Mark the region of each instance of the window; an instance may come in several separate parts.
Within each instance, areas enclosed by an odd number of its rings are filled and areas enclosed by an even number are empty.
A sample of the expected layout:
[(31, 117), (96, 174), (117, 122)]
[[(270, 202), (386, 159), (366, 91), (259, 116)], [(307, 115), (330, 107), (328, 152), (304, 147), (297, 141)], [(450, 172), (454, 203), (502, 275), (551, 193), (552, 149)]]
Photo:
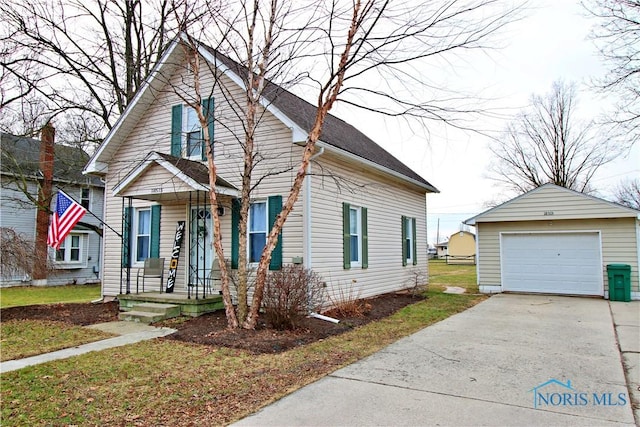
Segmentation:
[(200, 159), (202, 155), (202, 141), (201, 126), (195, 110), (189, 107), (185, 107), (183, 110), (185, 115), (183, 119), (183, 133), (185, 136), (183, 151), (186, 158), (196, 158)]
[(90, 189), (88, 188), (82, 188), (81, 191), (81, 204), (85, 209), (89, 210), (90, 208)]
[(417, 256), (416, 223), (416, 219), (414, 218), (402, 216), (402, 253), (403, 267), (408, 264), (417, 265)]
[(83, 247), (84, 235), (77, 233), (70, 233), (65, 239), (58, 250), (55, 251), (55, 259), (56, 263), (65, 264), (70, 264), (79, 266), (85, 262), (83, 258)]
[(151, 224), (151, 209), (137, 209), (135, 213), (133, 228), (133, 246), (134, 262), (141, 262), (150, 256)]
[(249, 263), (255, 263), (259, 262), (263, 250), (266, 243), (267, 233), (267, 202), (255, 202), (250, 205), (249, 216), (248, 244), (249, 258)]
[(353, 267), (357, 267), (368, 268), (368, 247), (367, 224), (367, 208), (363, 207), (352, 206), (347, 203), (343, 203), (343, 267), (346, 269)]
[(349, 213), (350, 215), (350, 261), (352, 266), (359, 266), (361, 261), (361, 213), (360, 208), (350, 207)]
[(406, 232), (404, 242), (405, 240), (405, 259), (407, 263), (412, 263), (413, 259), (413, 237), (412, 218), (404, 217), (405, 224), (405, 228)]

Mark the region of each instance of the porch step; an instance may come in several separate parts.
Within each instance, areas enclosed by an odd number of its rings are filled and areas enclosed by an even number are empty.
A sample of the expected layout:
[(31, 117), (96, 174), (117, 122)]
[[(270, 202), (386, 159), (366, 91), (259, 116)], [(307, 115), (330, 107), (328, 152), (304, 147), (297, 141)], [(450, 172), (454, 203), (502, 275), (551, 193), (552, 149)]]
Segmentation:
[(147, 323), (154, 323), (166, 319), (180, 316), (181, 310), (179, 305), (154, 303), (149, 303), (147, 302), (134, 305), (130, 311), (121, 312), (118, 316), (120, 320)]

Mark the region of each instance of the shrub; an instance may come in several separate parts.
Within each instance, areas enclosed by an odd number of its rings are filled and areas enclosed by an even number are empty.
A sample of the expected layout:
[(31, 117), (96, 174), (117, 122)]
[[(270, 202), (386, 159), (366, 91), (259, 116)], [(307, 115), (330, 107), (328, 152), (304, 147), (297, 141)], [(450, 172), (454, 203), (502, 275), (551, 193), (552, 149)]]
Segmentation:
[(363, 317), (371, 311), (371, 305), (361, 298), (361, 294), (359, 290), (357, 290), (355, 285), (357, 281), (353, 279), (350, 286), (339, 286), (330, 294), (328, 296), (332, 307), (326, 314), (332, 317), (342, 318), (347, 317)]
[(299, 265), (284, 265), (281, 270), (269, 272), (265, 286), (263, 305), (265, 319), (273, 328), (281, 330), (298, 328), (301, 320), (311, 311), (316, 311), (322, 304), (325, 284), (318, 274)]
[(423, 269), (415, 267), (407, 272), (407, 277), (405, 281), (405, 284), (408, 290), (415, 296), (423, 295), (427, 289), (427, 276)]

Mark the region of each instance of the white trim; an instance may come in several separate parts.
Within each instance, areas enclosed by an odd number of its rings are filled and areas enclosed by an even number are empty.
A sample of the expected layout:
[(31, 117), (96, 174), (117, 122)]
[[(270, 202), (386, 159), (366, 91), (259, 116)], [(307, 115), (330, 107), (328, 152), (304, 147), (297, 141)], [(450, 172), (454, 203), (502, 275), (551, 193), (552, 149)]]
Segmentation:
[(138, 231), (139, 213), (145, 211), (149, 211), (149, 243), (148, 248), (149, 252), (146, 257), (150, 257), (151, 246), (152, 224), (153, 222), (152, 205), (142, 207), (134, 207), (132, 214), (133, 220), (131, 225), (130, 242), (131, 251), (130, 255), (131, 261), (131, 265), (133, 268), (144, 267), (144, 260), (140, 261), (137, 260), (137, 241), (139, 236)]
[[(209, 186), (197, 182), (185, 174), (175, 166), (163, 158), (156, 152), (152, 152), (141, 162), (121, 181), (116, 185), (112, 191), (112, 195), (116, 197), (130, 185), (145, 171), (155, 163), (164, 168), (173, 175), (181, 180), (194, 190), (209, 192)], [(236, 197), (240, 194), (238, 190), (225, 187), (216, 187), (216, 193)]]
[(405, 181), (424, 189), (429, 192), (436, 193), (435, 188), (410, 178), (400, 173), (349, 152), (319, 140), (316, 145), (322, 148), (326, 148), (330, 151), (338, 155), (357, 162)]
[(55, 269), (74, 269), (87, 268), (88, 264), (88, 259), (89, 237), (90, 231), (84, 230), (77, 230), (79, 231), (72, 230), (65, 238), (62, 245), (64, 245), (65, 253), (66, 255), (66, 251), (72, 249), (71, 247), (67, 248), (65, 243), (74, 235), (80, 237), (79, 244), (79, 260), (77, 261), (56, 260), (56, 251), (52, 249), (51, 250), (53, 257), (53, 262)]
[[(269, 234), (269, 202), (268, 198), (260, 198), (258, 199), (250, 201), (250, 205), (247, 217), (247, 243), (246, 247), (247, 253), (247, 263), (251, 266), (257, 266), (260, 261), (253, 262), (250, 260), (251, 254), (251, 213), (251, 206), (258, 204), (265, 204), (265, 232), (264, 230), (265, 238), (265, 245)], [(259, 234), (257, 232), (253, 234)], [(264, 250), (264, 246), (261, 251)]]
[[(640, 289), (640, 220), (636, 220), (636, 235), (637, 251), (636, 256), (637, 254), (637, 262), (636, 266), (637, 270), (637, 276), (638, 280), (637, 284), (639, 291)], [(640, 296), (640, 292), (635, 293)], [(634, 293), (633, 291), (632, 294)]]
[(98, 173), (103, 174), (108, 171), (108, 163), (100, 162), (98, 160), (112, 140), (129, 116), (130, 112), (135, 109), (137, 105), (143, 97), (150, 89), (157, 79), (161, 69), (175, 50), (178, 44), (178, 39), (175, 38), (164, 53), (162, 57), (153, 68), (149, 75), (144, 81), (143, 85), (137, 92), (132, 100), (127, 106), (124, 112), (118, 119), (113, 127), (108, 133), (104, 139), (102, 144), (89, 160), (82, 173), (85, 174)]
[[(410, 243), (410, 250), (411, 256), (406, 258), (405, 256), (406, 266), (413, 265), (413, 261), (416, 254), (412, 253), (414, 252), (413, 226), (414, 217), (403, 216), (403, 219), (405, 222), (404, 226), (405, 230), (405, 234), (403, 237), (403, 245), (406, 245), (408, 239)], [(417, 235), (417, 229), (416, 231), (416, 237)], [(406, 256), (406, 251), (404, 255)]]
[[(356, 226), (358, 246), (358, 261), (354, 261), (350, 259), (350, 267), (362, 267), (363, 232), (362, 227), (362, 207), (349, 204), (349, 222), (350, 230), (352, 225), (351, 220), (351, 210), (356, 211)], [(350, 240), (353, 235), (349, 229), (349, 236)], [(351, 253), (349, 253), (349, 258), (351, 258)]]
[[(544, 235), (571, 234), (597, 234), (598, 242), (600, 273), (598, 276), (599, 287), (597, 295), (600, 296), (604, 296), (603, 252), (602, 243), (602, 235), (600, 230), (560, 230), (556, 231), (515, 231), (499, 232), (500, 273), (501, 287), (504, 292), (504, 254), (503, 235), (529, 235), (533, 234)], [(550, 293), (547, 291), (532, 289), (527, 292), (537, 293)], [(593, 295), (595, 294), (588, 293), (587, 295)], [(581, 294), (580, 292), (575, 294)]]
[(502, 286), (498, 285), (480, 285), (479, 288), (479, 292), (482, 293), (492, 294), (495, 293), (502, 293), (503, 291)]
[(481, 282), (480, 273), (480, 249), (479, 251), (480, 232), (479, 227), (476, 226), (476, 235), (477, 237), (473, 240), (475, 240), (476, 258), (476, 267), (475, 265), (476, 273), (476, 281), (478, 286), (479, 286)]
[(311, 173), (312, 169), (312, 161), (324, 154), (324, 147), (320, 147), (318, 151), (311, 156), (307, 169), (307, 173), (305, 177), (304, 190), (303, 199), (304, 197), (303, 213), (304, 217), (303, 228), (303, 264), (306, 269), (311, 269), (313, 264), (312, 247), (312, 206), (311, 202), (312, 196), (312, 177)]
[[(293, 121), (262, 95), (259, 99), (260, 104), (271, 113), (292, 131), (292, 143), (307, 141), (308, 133)], [(245, 82), (234, 72), (221, 61), (212, 56), (209, 50), (199, 44), (199, 53), (219, 70), (227, 77), (244, 90), (246, 90)]]
[[(548, 188), (552, 188), (556, 189), (589, 199), (593, 201), (606, 204), (614, 208), (633, 213), (635, 217), (640, 218), (640, 213), (638, 210), (624, 206), (599, 198), (563, 187), (548, 183), (529, 191), (503, 203), (487, 210), (466, 220), (463, 221), (464, 224), (471, 225), (475, 225), (478, 219), (486, 215), (509, 205), (523, 198)], [(561, 219), (584, 219), (580, 217), (561, 218)], [(630, 215), (620, 215), (620, 217), (627, 217)], [(521, 221), (530, 221), (533, 219), (525, 219)], [(485, 221), (488, 222), (498, 222), (496, 221)], [(504, 219), (499, 222), (505, 221)]]

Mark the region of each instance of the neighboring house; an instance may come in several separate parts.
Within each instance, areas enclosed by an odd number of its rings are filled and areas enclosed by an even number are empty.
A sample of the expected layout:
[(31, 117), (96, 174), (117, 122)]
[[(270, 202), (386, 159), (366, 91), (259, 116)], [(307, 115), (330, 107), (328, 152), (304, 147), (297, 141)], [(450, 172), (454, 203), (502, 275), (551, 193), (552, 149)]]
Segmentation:
[[(25, 192), (37, 200), (38, 190), (38, 179), (41, 179), (40, 164), (40, 140), (15, 136), (4, 133), (0, 133), (0, 144), (2, 152), (1, 177), (0, 228), (11, 229), (31, 243), (35, 242), (37, 205), (26, 196)], [(49, 249), (50, 264), (51, 268), (47, 280), (47, 285), (80, 284), (98, 282), (101, 259), (101, 228), (100, 221), (87, 213), (67, 237), (59, 250)], [(55, 196), (57, 189), (61, 189), (99, 217), (103, 214), (104, 186), (98, 178), (84, 176), (81, 172), (89, 157), (82, 149), (56, 144), (54, 148), (54, 178), (53, 197), (51, 209), (55, 209)], [(2, 286), (31, 283), (31, 270), (6, 275), (0, 278)]]
[(448, 241), (444, 241), (446, 242), (441, 242), (436, 244), (437, 258), (440, 259), (446, 259), (446, 258), (448, 254)]
[(460, 231), (453, 234), (449, 237), (448, 244), (447, 263), (452, 264), (475, 264), (476, 260), (476, 241), (475, 234), (467, 231)]
[(609, 296), (607, 265), (612, 264), (630, 265), (631, 298), (640, 300), (640, 287), (638, 271), (640, 253), (640, 211), (626, 207), (551, 184), (547, 184), (469, 219), (465, 223), (476, 227), (478, 243), (478, 283), (481, 292), (489, 293), (506, 291), (579, 295)]
[[(127, 277), (134, 293), (136, 273), (147, 257), (171, 258), (177, 224), (186, 221), (186, 235), (178, 258), (174, 289), (176, 293), (184, 293), (207, 282), (216, 255), (211, 247), (213, 233), (208, 191), (208, 170), (199, 138), (201, 130), (192, 111), (175, 92), (190, 93), (185, 50), (175, 39), (156, 68), (85, 168), (85, 173), (101, 176), (106, 184), (106, 222), (122, 234), (122, 238), (105, 229), (105, 261), (103, 267), (103, 296), (114, 296), (127, 290)], [(437, 191), (432, 185), (352, 126), (334, 116), (328, 116), (300, 196), (284, 227), (279, 243), (274, 252), (270, 268), (277, 269), (283, 264), (300, 263), (323, 276), (329, 292), (340, 292), (339, 288), (352, 288), (361, 298), (402, 289), (413, 267), (426, 271), (426, 194)], [(253, 191), (248, 226), (248, 253), (250, 263), (258, 260), (268, 232), (287, 195), (297, 171), (308, 129), (316, 113), (315, 107), (287, 91), (268, 82), (256, 142), (263, 160), (254, 170), (254, 183), (263, 178)], [(199, 49), (202, 60), (202, 93), (210, 94), (205, 105), (216, 107), (211, 127), (218, 177), (217, 189), (224, 251), (234, 269), (238, 265), (238, 201), (243, 161), (237, 138), (242, 139), (242, 124), (232, 112), (230, 101), (244, 97), (237, 64), (206, 46)], [(216, 84), (211, 70), (217, 71), (219, 80)], [(169, 272), (165, 262), (165, 280)]]

